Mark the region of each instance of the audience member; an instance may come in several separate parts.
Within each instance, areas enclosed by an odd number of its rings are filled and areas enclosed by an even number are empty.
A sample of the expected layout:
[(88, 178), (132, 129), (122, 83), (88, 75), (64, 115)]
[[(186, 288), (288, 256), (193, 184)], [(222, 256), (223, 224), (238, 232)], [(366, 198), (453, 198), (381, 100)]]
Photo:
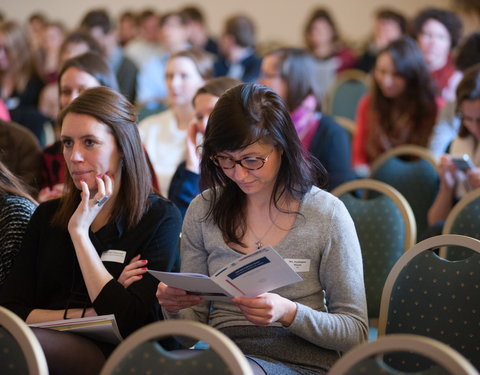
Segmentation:
[(157, 290), (157, 297), (166, 317), (195, 320), (215, 327), (232, 339), (247, 357), (255, 374), (303, 374), (326, 373), (341, 353), (366, 340), (368, 328), (361, 253), (353, 222), (341, 201), (314, 185), (315, 177), (314, 163), (306, 158), (288, 111), (281, 98), (268, 88), (255, 84), (242, 84), (227, 91), (218, 101), (209, 119), (202, 151), (201, 180), (208, 189), (191, 203), (184, 220), (181, 245), (181, 271), (213, 275), (225, 265), (266, 245), (273, 246), (282, 257), (304, 260), (307, 265), (299, 272), (304, 281), (253, 298), (237, 297), (228, 302), (208, 302), (199, 297), (160, 283)]
[[(59, 119), (65, 159), (67, 164), (66, 193), (62, 198), (41, 204), (33, 214), (20, 251), (0, 295), (0, 303), (17, 314), (28, 323), (34, 323), (85, 316), (114, 314), (121, 334), (124, 338), (139, 328), (163, 317), (154, 295), (158, 282), (148, 274), (126, 288), (117, 280), (125, 266), (140, 253), (152, 269), (172, 271), (178, 256), (178, 243), (181, 224), (181, 217), (176, 207), (170, 202), (152, 193), (150, 176), (135, 121), (135, 108), (120, 94), (110, 88), (96, 87), (85, 91), (60, 113)], [(51, 374), (97, 374), (114, 346), (94, 339), (60, 331), (33, 328), (45, 353)]]
[(0, 160), (0, 288), (3, 284), (5, 279), (9, 273), (15, 258), (19, 251), (28, 222), (36, 207), (36, 201), (28, 194), (28, 189)]
[[(458, 135), (452, 143), (450, 147), (449, 153), (442, 156), (439, 163), (440, 185), (438, 194), (428, 213), (428, 220), (429, 224), (436, 227), (435, 234), (440, 234), (444, 222), (455, 203), (464, 195), (468, 192), (475, 189), (480, 188), (480, 148), (478, 146), (480, 139), (480, 63), (466, 70), (463, 78), (457, 88), (457, 108), (461, 121), (461, 126)], [(456, 156), (460, 157), (466, 154), (476, 167), (464, 170), (458, 169), (452, 161), (452, 157)]]
[(27, 38), (29, 41), (33, 55), (36, 59), (40, 54), (40, 52), (46, 28), (49, 21), (47, 16), (41, 12), (34, 12), (29, 15), (26, 27)]
[(167, 98), (167, 90), (165, 76), (166, 65), (169, 58), (172, 54), (190, 48), (188, 41), (188, 34), (185, 20), (181, 14), (177, 12), (171, 12), (163, 15), (160, 19), (160, 39), (163, 48), (162, 52), (152, 57), (142, 65), (138, 78), (138, 102), (146, 107), (150, 110), (157, 108), (164, 109), (164, 104)]
[(132, 11), (127, 10), (121, 13), (118, 20), (118, 34), (117, 36), (120, 46), (125, 47), (131, 40), (135, 39), (138, 33), (137, 18), (136, 14)]
[(207, 81), (207, 83), (198, 90), (193, 99), (193, 104), (195, 112), (195, 118), (189, 126), (187, 131), (186, 146), (186, 154), (185, 161), (180, 164), (172, 178), (168, 194), (168, 198), (173, 201), (180, 210), (183, 218), (191, 201), (201, 192), (200, 181), (200, 161), (201, 143), (203, 140), (209, 116), (220, 96), (227, 90), (240, 84), (242, 82), (229, 77), (218, 77)]
[[(438, 121), (433, 130), (432, 136), (429, 143), (429, 147), (435, 156), (439, 157), (445, 153), (453, 140), (457, 137), (461, 122), (457, 112), (457, 105), (455, 101), (448, 101), (440, 112)], [(473, 65), (480, 63), (480, 31), (470, 35), (460, 46), (455, 60), (455, 64), (458, 70), (462, 73)]]
[(163, 52), (159, 39), (159, 17), (153, 10), (148, 9), (140, 12), (138, 19), (138, 33), (137, 37), (129, 42), (125, 48), (125, 53), (130, 59), (132, 59), (140, 70), (144, 62), (148, 61), (153, 57)]
[(12, 122), (8, 122), (0, 120), (0, 161), (16, 176), (26, 185), (29, 193), (35, 196), (38, 192), (40, 184), (41, 149), (38, 140), (32, 132), (23, 126)]
[(0, 54), (0, 96), (4, 101), (9, 111), (11, 120), (24, 126), (31, 130), (43, 145), (45, 139), (44, 134), (44, 124), (48, 119), (37, 109), (40, 92), (43, 86), (43, 83), (35, 66), (28, 40), (21, 26), (13, 21), (6, 21), (0, 24), (0, 51), (4, 52)]
[(378, 51), (386, 47), (391, 42), (405, 35), (407, 31), (407, 21), (404, 15), (397, 11), (387, 8), (381, 8), (375, 12), (373, 27), (373, 32), (369, 40), (357, 62), (357, 68), (368, 73), (373, 69)]
[(271, 88), (284, 100), (291, 115), (293, 123), (304, 148), (322, 163), (328, 173), (328, 191), (341, 184), (355, 178), (351, 165), (351, 148), (349, 136), (345, 129), (336, 123), (334, 119), (321, 113), (321, 93), (316, 81), (311, 78), (315, 75), (315, 60), (306, 50), (294, 48), (280, 48), (267, 53), (264, 57), (262, 62), (261, 77), (259, 82)]
[(197, 6), (191, 6), (191, 5), (183, 8), (179, 11), (186, 21), (188, 33), (188, 40), (192, 47), (199, 48), (218, 56), (218, 43), (210, 35), (203, 13)]
[(426, 147), (437, 117), (437, 103), (432, 81), (421, 53), (415, 41), (407, 36), (390, 43), (386, 48), (379, 52), (373, 73), (373, 79), (371, 92), (363, 97), (359, 104), (356, 121), (356, 129), (353, 141), (353, 165), (359, 175), (368, 175), (370, 164), (379, 156), (390, 148), (404, 144), (413, 144)]
[(61, 47), (66, 36), (66, 28), (61, 22), (55, 21), (47, 23), (42, 41), (40, 53), (41, 53), (39, 64), (40, 69), (43, 80), (47, 83), (56, 82), (58, 73), (60, 66), (60, 55)]
[[(86, 32), (79, 30), (75, 30), (67, 35), (60, 49), (60, 68), (65, 61), (76, 56), (89, 52), (96, 53), (100, 55), (102, 52), (100, 45)], [(42, 89), (39, 102), (39, 108), (43, 114), (47, 116), (51, 121), (54, 124), (59, 112), (59, 91), (57, 82), (51, 82)]]
[(413, 22), (413, 33), (426, 62), (431, 75), (436, 85), (437, 95), (442, 97), (446, 101), (455, 101), (455, 89), (461, 79), (461, 73), (456, 70), (451, 52), (459, 43), (462, 31), (462, 25), (458, 16), (454, 13), (445, 9), (435, 8), (427, 8), (419, 13), (415, 18)]
[(226, 76), (246, 82), (255, 82), (258, 78), (260, 73), (261, 59), (255, 52), (255, 27), (252, 20), (249, 17), (241, 15), (237, 15), (229, 18), (225, 21), (224, 27), (219, 42), (220, 55), (214, 65), (214, 72), (215, 76)]
[(324, 8), (318, 8), (312, 12), (306, 24), (304, 31), (304, 38), (307, 49), (316, 57), (318, 69), (317, 79), (321, 88), (325, 91), (332, 82), (336, 74), (341, 71), (347, 69), (354, 68), (356, 64), (356, 58), (352, 50), (345, 45), (341, 38), (340, 33), (329, 11)]
[[(106, 86), (118, 90), (118, 86), (115, 75), (106, 62), (101, 56), (95, 53), (88, 52), (67, 60), (63, 65), (59, 74), (57, 90), (59, 91), (59, 106), (62, 110), (85, 90), (89, 88), (100, 86)], [(62, 195), (64, 187), (64, 180), (66, 173), (66, 165), (63, 153), (63, 145), (59, 138), (56, 142), (44, 149), (42, 157), (41, 178), (41, 190), (37, 199), (41, 202), (59, 197)], [(59, 126), (57, 131), (60, 131)]]
[(86, 30), (98, 43), (102, 48), (103, 55), (108, 62), (111, 68), (115, 73), (120, 91), (131, 103), (135, 103), (136, 97), (137, 74), (138, 70), (134, 62), (125, 55), (123, 50), (118, 43), (116, 31), (114, 26), (107, 11), (103, 9), (96, 9), (90, 11), (85, 15), (80, 23), (80, 27)]
[(171, 180), (178, 166), (185, 158), (187, 129), (194, 117), (194, 112), (192, 100), (196, 92), (212, 74), (212, 62), (210, 56), (202, 50), (194, 49), (176, 52), (169, 58), (166, 68), (166, 80), (168, 91), (168, 101), (169, 109), (160, 113), (148, 117), (139, 123), (140, 135), (150, 157), (163, 195), (167, 196)]

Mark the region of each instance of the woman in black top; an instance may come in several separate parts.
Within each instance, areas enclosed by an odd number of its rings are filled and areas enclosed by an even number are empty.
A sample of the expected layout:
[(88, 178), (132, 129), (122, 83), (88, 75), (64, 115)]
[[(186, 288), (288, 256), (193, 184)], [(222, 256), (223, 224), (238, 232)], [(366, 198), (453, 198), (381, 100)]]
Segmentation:
[[(40, 205), (30, 222), (23, 245), (13, 269), (2, 291), (0, 303), (13, 311), (29, 323), (34, 323), (85, 316), (114, 314), (121, 333), (124, 337), (144, 325), (162, 317), (155, 299), (156, 280), (147, 273), (140, 280), (125, 288), (118, 280), (124, 267), (139, 253), (151, 269), (172, 271), (176, 260), (181, 221), (178, 209), (171, 203), (151, 193), (151, 179), (135, 122), (134, 107), (121, 95), (106, 87), (87, 89), (58, 116), (62, 131), (61, 135), (68, 172), (65, 183), (65, 192), (62, 198), (46, 202)], [(109, 345), (64, 332), (36, 329), (36, 333), (46, 354), (51, 373), (97, 373), (113, 348)]]

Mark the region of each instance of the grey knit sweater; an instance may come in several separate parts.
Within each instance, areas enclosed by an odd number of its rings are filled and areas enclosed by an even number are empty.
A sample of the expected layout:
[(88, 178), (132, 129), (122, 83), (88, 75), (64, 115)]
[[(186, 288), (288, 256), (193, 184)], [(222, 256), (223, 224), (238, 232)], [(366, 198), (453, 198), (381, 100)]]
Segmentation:
[[(304, 196), (294, 227), (275, 249), (285, 258), (306, 260), (309, 265), (308, 270), (299, 273), (304, 280), (298, 283), (278, 289), (274, 292), (297, 303), (298, 309), (294, 321), (286, 330), (321, 348), (343, 352), (366, 339), (368, 331), (367, 314), (360, 247), (353, 222), (343, 203), (332, 195), (313, 186), (311, 191)], [(181, 249), (181, 271), (212, 275), (224, 265), (233, 261), (242, 255), (228, 247), (222, 238), (219, 228), (211, 222), (203, 221), (209, 203), (200, 194), (190, 205), (183, 224)], [(209, 301), (184, 310), (176, 314), (165, 314), (170, 318), (181, 318), (194, 320), (209, 324), (216, 328), (251, 325), (233, 304), (222, 302), (213, 302), (211, 310)], [(204, 193), (208, 200), (208, 191)]]

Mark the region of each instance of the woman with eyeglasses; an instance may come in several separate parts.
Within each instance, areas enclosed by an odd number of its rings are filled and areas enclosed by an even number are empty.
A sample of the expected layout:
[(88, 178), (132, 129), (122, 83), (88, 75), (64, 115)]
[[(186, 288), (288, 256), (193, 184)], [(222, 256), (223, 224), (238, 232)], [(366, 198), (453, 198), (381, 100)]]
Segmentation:
[[(461, 122), (460, 130), (457, 137), (450, 146), (449, 153), (442, 156), (439, 163), (440, 185), (438, 194), (428, 213), (428, 223), (436, 228), (429, 234), (440, 234), (443, 224), (456, 201), (468, 192), (475, 189), (480, 188), (480, 149), (479, 145), (480, 141), (480, 63), (464, 71), (464, 76), (457, 89), (457, 109)], [(466, 154), (472, 163), (471, 168), (464, 168), (461, 164), (456, 165), (453, 159), (465, 156)]]
[(339, 352), (346, 351), (366, 339), (368, 330), (361, 254), (353, 222), (344, 205), (335, 197), (314, 185), (319, 169), (314, 160), (306, 156), (286, 106), (278, 95), (264, 86), (256, 84), (242, 84), (229, 90), (221, 96), (210, 116), (202, 149), (201, 170), (201, 182), (208, 189), (194, 199), (187, 210), (182, 231), (181, 254), (181, 271), (212, 275), (225, 265), (264, 246), (271, 246), (283, 257), (304, 264), (297, 270), (303, 281), (253, 298), (237, 297), (227, 302), (209, 302), (163, 283), (157, 287), (157, 297), (167, 318), (191, 319), (209, 324), (226, 334), (237, 344), (249, 360), (255, 374), (324, 374), (339, 357)]

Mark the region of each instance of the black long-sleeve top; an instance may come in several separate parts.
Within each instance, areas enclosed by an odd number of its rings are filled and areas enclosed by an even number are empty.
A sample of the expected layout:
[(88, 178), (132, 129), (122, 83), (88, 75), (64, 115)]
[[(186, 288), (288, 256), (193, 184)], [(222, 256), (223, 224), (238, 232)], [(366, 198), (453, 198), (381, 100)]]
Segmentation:
[(26, 232), (25, 238), (12, 270), (0, 293), (0, 304), (8, 308), (25, 320), (33, 309), (46, 309), (59, 310), (67, 308), (93, 307), (98, 315), (114, 314), (121, 334), (125, 337), (137, 329), (151, 322), (163, 318), (155, 295), (158, 281), (147, 273), (139, 280), (126, 289), (117, 280), (123, 269), (135, 255), (141, 254), (141, 259), (148, 259), (148, 269), (168, 271), (172, 271), (178, 257), (178, 244), (181, 227), (181, 217), (179, 211), (172, 203), (157, 196), (150, 196), (150, 206), (137, 226), (126, 232), (118, 220), (108, 224), (95, 233), (90, 231), (90, 237), (99, 255), (109, 250), (120, 250), (126, 252), (124, 262), (103, 261), (105, 267), (114, 278), (106, 284), (94, 301), (90, 301), (69, 232), (51, 226), (50, 222), (59, 204), (59, 200), (48, 201), (39, 206), (32, 217)]

